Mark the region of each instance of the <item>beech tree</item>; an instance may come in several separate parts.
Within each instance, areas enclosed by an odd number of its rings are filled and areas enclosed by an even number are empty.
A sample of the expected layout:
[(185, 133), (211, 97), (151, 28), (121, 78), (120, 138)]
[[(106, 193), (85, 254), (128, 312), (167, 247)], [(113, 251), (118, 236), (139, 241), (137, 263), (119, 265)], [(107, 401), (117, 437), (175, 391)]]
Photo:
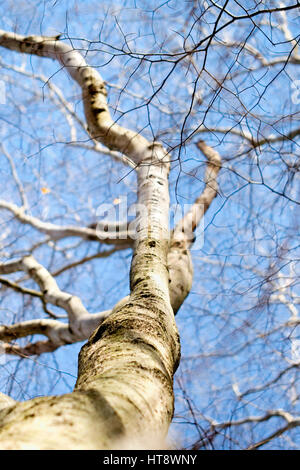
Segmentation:
[[(9, 2), (3, 4), (3, 27), (0, 31), (1, 61), (1, 184), (0, 213), (2, 230), (0, 271), (1, 297), (0, 331), (4, 392), (0, 396), (0, 449), (72, 449), (167, 448), (166, 436), (173, 418), (179, 445), (189, 448), (293, 448), (299, 446), (298, 375), (300, 356), (297, 265), (299, 221), (299, 111), (299, 2), (252, 1), (244, 5), (236, 1), (129, 2), (107, 6), (92, 2), (73, 2), (66, 11), (60, 1), (43, 7), (20, 3), (4, 14)], [(53, 395), (50, 378), (48, 396), (28, 368), (63, 351), (58, 369), (64, 368), (71, 345), (82, 342), (78, 360), (78, 373), (74, 389)], [(37, 397), (16, 396), (18, 369), (26, 386), (35, 381)], [(175, 316), (182, 331), (183, 362), (173, 382), (180, 360), (180, 341)], [(121, 283), (119, 273), (129, 278), (129, 293)], [(15, 358), (15, 373), (10, 367), (10, 357)], [(105, 276), (114, 288), (113, 295), (105, 282)], [(174, 417), (174, 390), (178, 401)]]

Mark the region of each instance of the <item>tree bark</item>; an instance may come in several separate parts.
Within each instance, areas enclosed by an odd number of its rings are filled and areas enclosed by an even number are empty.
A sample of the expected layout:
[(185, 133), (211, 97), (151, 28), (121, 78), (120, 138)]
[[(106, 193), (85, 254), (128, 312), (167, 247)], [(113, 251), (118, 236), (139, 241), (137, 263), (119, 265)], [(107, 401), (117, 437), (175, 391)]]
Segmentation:
[[(174, 316), (191, 289), (193, 272), (189, 248), (191, 244), (186, 232), (197, 227), (195, 206), (174, 231), (170, 242), (169, 227), (169, 201), (168, 178), (170, 166), (168, 152), (157, 142), (148, 142), (144, 137), (113, 122), (107, 106), (105, 85), (99, 73), (88, 66), (79, 53), (60, 41), (36, 36), (25, 37), (0, 30), (0, 46), (21, 52), (33, 54), (58, 60), (81, 87), (86, 117), (91, 136), (113, 150), (121, 151), (134, 164), (137, 174), (139, 222), (133, 253), (130, 276), (130, 295), (116, 305), (112, 311), (97, 315), (100, 323), (79, 353), (78, 378), (73, 392), (62, 396), (39, 397), (19, 404), (1, 397), (0, 420), (0, 449), (103, 449), (126, 448), (164, 448), (166, 435), (173, 415), (173, 377), (180, 360), (180, 343)], [(69, 328), (59, 332), (68, 340), (73, 335), (83, 338), (92, 321), (79, 299), (62, 292), (46, 270), (30, 256), (2, 266), (2, 274), (8, 274), (13, 267), (24, 269), (39, 284), (45, 300), (61, 306), (68, 312)], [(87, 237), (95, 233), (94, 228), (79, 229), (72, 227), (66, 229), (40, 222), (12, 205), (6, 208), (13, 211), (22, 223), (28, 223), (50, 236), (58, 238), (71, 235)], [(207, 179), (205, 211), (217, 192), (216, 183), (209, 189)], [(212, 162), (208, 155), (210, 171), (215, 179), (220, 166), (217, 158)], [(23, 324), (17, 324), (1, 332), (9, 338)], [(41, 325), (26, 322), (24, 335)], [(46, 327), (54, 335), (57, 322), (48, 320)], [(39, 347), (51, 347), (49, 342)], [(47, 283), (52, 287), (48, 292)], [(196, 200), (196, 205), (204, 201)]]
[(139, 447), (159, 447), (163, 442), (173, 415), (173, 376), (179, 362), (180, 350), (179, 338), (170, 301), (169, 290), (169, 273), (167, 267), (167, 259), (169, 240), (168, 213), (169, 209), (168, 179), (169, 166), (167, 154), (159, 143), (154, 143), (146, 147), (143, 162), (138, 169), (138, 203), (141, 208), (138, 236), (135, 244), (130, 275), (131, 291), (129, 298), (115, 309), (107, 319), (97, 328), (81, 351), (79, 357), (78, 379), (73, 393), (57, 397), (42, 397), (5, 407), (0, 414), (0, 445), (2, 449), (103, 449)]

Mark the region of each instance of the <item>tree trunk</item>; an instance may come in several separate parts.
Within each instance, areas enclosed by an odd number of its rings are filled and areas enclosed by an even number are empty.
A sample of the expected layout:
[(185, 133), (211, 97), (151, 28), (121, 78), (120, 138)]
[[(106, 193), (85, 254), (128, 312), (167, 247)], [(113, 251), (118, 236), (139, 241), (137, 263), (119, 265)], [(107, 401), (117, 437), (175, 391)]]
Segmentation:
[(2, 409), (0, 416), (0, 443), (2, 449), (105, 449), (138, 447), (142, 448), (164, 446), (164, 439), (173, 415), (173, 375), (178, 365), (180, 353), (179, 338), (169, 297), (169, 275), (167, 267), (168, 239), (168, 212), (169, 206), (168, 183), (169, 164), (164, 161), (165, 153), (159, 144), (155, 143), (148, 148), (148, 153), (138, 171), (138, 202), (142, 209), (140, 223), (131, 266), (131, 293), (128, 299), (114, 310), (107, 320), (98, 327), (81, 350), (79, 357), (78, 379), (73, 393), (54, 397), (41, 397), (22, 403), (10, 404)]
[[(111, 149), (115, 149), (126, 155), (134, 165), (137, 174), (139, 222), (134, 248), (130, 276), (130, 296), (117, 304), (108, 317), (93, 333), (80, 352), (77, 383), (73, 392), (62, 396), (41, 397), (22, 403), (12, 403), (1, 399), (0, 418), (0, 448), (5, 449), (102, 449), (125, 448), (160, 448), (165, 446), (164, 440), (173, 415), (173, 376), (179, 362), (180, 352), (180, 343), (174, 316), (191, 288), (192, 278), (192, 267), (184, 227), (179, 230), (179, 237), (169, 240), (169, 199), (168, 180), (170, 156), (158, 142), (149, 142), (139, 134), (124, 128), (113, 122), (109, 113), (104, 82), (98, 72), (88, 66), (82, 56), (71, 47), (59, 41), (37, 36), (25, 37), (0, 30), (0, 45), (19, 52), (33, 54), (58, 60), (81, 87), (86, 117), (91, 135)], [(73, 334), (72, 326), (81, 326), (77, 321), (86, 316), (87, 312), (69, 308), (64, 305), (69, 317), (69, 333)], [(35, 269), (39, 269), (38, 282), (44, 291), (44, 284), (40, 278), (42, 267), (35, 262)], [(54, 282), (54, 291), (68, 303), (68, 296), (60, 292)], [(54, 226), (37, 224), (43, 231), (55, 230)], [(32, 260), (25, 259), (20, 263), (27, 266)], [(24, 214), (16, 214), (23, 220)], [(29, 222), (36, 224), (32, 217)]]

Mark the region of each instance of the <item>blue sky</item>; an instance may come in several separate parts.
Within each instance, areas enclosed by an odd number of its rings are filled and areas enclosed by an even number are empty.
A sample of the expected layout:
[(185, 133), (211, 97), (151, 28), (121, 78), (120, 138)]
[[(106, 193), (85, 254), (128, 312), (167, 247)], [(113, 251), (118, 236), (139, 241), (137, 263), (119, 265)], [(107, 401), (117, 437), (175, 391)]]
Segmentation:
[[(233, 385), (237, 384), (242, 390), (270, 381), (290, 360), (291, 336), (299, 333), (279, 326), (289, 319), (289, 311), (285, 305), (268, 301), (273, 288), (267, 277), (278, 271), (287, 279), (292, 278), (289, 295), (298, 293), (297, 272), (299, 221), (299, 183), (290, 166), (300, 157), (297, 139), (266, 145), (250, 151), (245, 140), (229, 133), (208, 132), (213, 128), (231, 128), (248, 133), (255, 139), (286, 134), (298, 126), (300, 106), (291, 99), (293, 83), (297, 77), (297, 65), (251, 69), (256, 62), (241, 46), (221, 47), (226, 41), (240, 44), (246, 40), (269, 60), (283, 56), (290, 52), (292, 44), (282, 40), (282, 30), (267, 24), (253, 31), (253, 23), (247, 20), (224, 30), (209, 50), (205, 70), (200, 75), (205, 53), (199, 50), (191, 64), (188, 57), (176, 63), (168, 54), (190, 48), (212, 30), (214, 15), (206, 14), (207, 23), (195, 23), (192, 12), (193, 2), (125, 2), (31, 1), (14, 3), (4, 0), (0, 7), (0, 28), (24, 34), (62, 35), (62, 40), (70, 42), (85, 54), (88, 62), (98, 68), (107, 84), (112, 115), (126, 126), (141, 131), (146, 137), (160, 139), (172, 152), (170, 191), (172, 203), (191, 204), (202, 190), (205, 162), (195, 145), (198, 138), (203, 138), (220, 152), (225, 165), (219, 177), (220, 193), (204, 218), (204, 246), (192, 252), (195, 276), (193, 289), (177, 317), (182, 342), (182, 362), (175, 381), (176, 411), (174, 429), (186, 445), (198, 437), (181, 385), (185, 387), (200, 419), (203, 411), (218, 421), (234, 419), (280, 407), (299, 412), (298, 402), (294, 404), (288, 393), (292, 381), (299, 393), (299, 385), (291, 370), (280, 384), (252, 397), (249, 403), (238, 403)], [(1, 49), (2, 74), (6, 90), (6, 104), (0, 106), (2, 144), (12, 156), (29, 201), (31, 214), (54, 223), (86, 225), (95, 221), (98, 206), (125, 195), (132, 204), (136, 198), (135, 175), (128, 168), (94, 152), (73, 145), (69, 125), (64, 115), (51, 100), (47, 80), (61, 89), (80, 117), (84, 121), (80, 90), (57, 64), (49, 60), (17, 54)], [(80, 344), (59, 349), (55, 354), (24, 361), (10, 359), (1, 369), (0, 385), (2, 391), (22, 400), (36, 395), (63, 393), (71, 390), (76, 378), (77, 356)], [(80, 296), (90, 312), (109, 308), (129, 291), (130, 249), (66, 272), (58, 277), (60, 287)], [(25, 253), (31, 245), (42, 238), (37, 232), (14, 221), (8, 213), (0, 211), (0, 223), (4, 230), (2, 260)], [(36, 258), (52, 271), (68, 263), (100, 250), (98, 244), (67, 240), (59, 243), (60, 250), (54, 251), (52, 246), (44, 246), (35, 252)], [(30, 302), (14, 294), (3, 297), (1, 304), (3, 323), (16, 321), (22, 314), (26, 318), (40, 318), (42, 310), (38, 300)], [(19, 194), (11, 178), (11, 169), (7, 160), (2, 157), (0, 171), (1, 198), (20, 205)], [(90, 144), (87, 133), (75, 122), (77, 142)], [(290, 31), (296, 35), (299, 24), (296, 11), (289, 14)], [(276, 419), (256, 431), (258, 439), (276, 426)], [(216, 445), (235, 446), (235, 442), (221, 436)], [(39, 77), (33, 79), (8, 67), (18, 67)], [(227, 8), (241, 15), (242, 9), (231, 0)], [(193, 134), (201, 124), (206, 127), (207, 133)], [(230, 73), (230, 78), (220, 90), (218, 83)], [(290, 435), (299, 445), (299, 434), (294, 430)], [(247, 430), (242, 430), (241, 439), (247, 441)], [(243, 2), (244, 7), (251, 8), (254, 2)], [(195, 102), (189, 113), (194, 90)], [(198, 2), (198, 12), (204, 3)]]

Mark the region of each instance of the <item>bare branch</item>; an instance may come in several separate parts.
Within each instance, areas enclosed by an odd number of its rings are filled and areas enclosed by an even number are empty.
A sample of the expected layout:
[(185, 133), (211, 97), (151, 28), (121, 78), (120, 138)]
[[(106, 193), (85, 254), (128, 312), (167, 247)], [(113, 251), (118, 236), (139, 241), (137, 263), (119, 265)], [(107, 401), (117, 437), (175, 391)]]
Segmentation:
[(196, 146), (200, 149), (207, 159), (207, 165), (205, 173), (205, 187), (201, 194), (195, 201), (192, 207), (176, 226), (173, 235), (173, 239), (179, 241), (188, 237), (188, 244), (190, 245), (194, 242), (190, 235), (196, 228), (200, 222), (203, 216), (210, 206), (215, 197), (217, 196), (218, 192), (217, 176), (221, 168), (221, 158), (218, 152), (214, 149), (206, 144), (203, 140), (199, 140)]
[[(0, 200), (0, 208), (2, 208), (10, 211), (21, 223), (30, 225), (38, 231), (47, 235), (53, 240), (57, 241), (63, 238), (72, 237), (80, 237), (86, 240), (97, 241), (97, 242), (112, 245), (122, 245), (124, 248), (132, 245), (132, 238), (127, 231), (118, 230), (118, 225), (114, 225), (114, 230), (110, 238), (108, 231), (101, 231), (101, 223), (97, 226), (97, 230), (94, 228), (70, 226), (62, 226), (42, 221), (36, 217), (27, 215), (23, 208), (21, 208), (12, 203), (7, 202), (3, 200)], [(117, 230), (119, 236), (113, 236)], [(106, 227), (107, 223), (102, 225)]]
[[(81, 332), (75, 331), (72, 327), (72, 322), (64, 323), (56, 320), (44, 319), (36, 319), (22, 322), (7, 326), (6, 325), (0, 326), (0, 340), (7, 343), (2, 346), (6, 354), (14, 354), (27, 356), (30, 355), (38, 355), (47, 352), (53, 351), (63, 345), (72, 344), (76, 342), (85, 340), (90, 336), (94, 329), (98, 326), (111, 314), (111, 309), (93, 314), (88, 314), (79, 320)], [(48, 341), (42, 341), (30, 343), (23, 348), (17, 344), (11, 344), (11, 342), (24, 337), (39, 334), (47, 337)]]
[(0, 30), (0, 46), (23, 53), (32, 54), (53, 59), (59, 61), (61, 65), (80, 86), (82, 91), (85, 113), (88, 125), (88, 130), (92, 138), (102, 143), (111, 150), (116, 150), (124, 154), (138, 166), (144, 160), (148, 150), (149, 145), (149, 141), (136, 132), (134, 132), (119, 125), (112, 120), (110, 115), (106, 98), (107, 94), (104, 81), (98, 71), (89, 66), (79, 52), (75, 50), (70, 46), (61, 41), (41, 36), (31, 36), (27, 37), (17, 34)]
[(23, 186), (19, 178), (13, 159), (2, 143), (1, 142), (0, 147), (0, 148), (3, 153), (6, 157), (11, 167), (12, 174), (19, 192), (22, 203), (22, 207), (24, 210), (28, 209), (28, 203)]

